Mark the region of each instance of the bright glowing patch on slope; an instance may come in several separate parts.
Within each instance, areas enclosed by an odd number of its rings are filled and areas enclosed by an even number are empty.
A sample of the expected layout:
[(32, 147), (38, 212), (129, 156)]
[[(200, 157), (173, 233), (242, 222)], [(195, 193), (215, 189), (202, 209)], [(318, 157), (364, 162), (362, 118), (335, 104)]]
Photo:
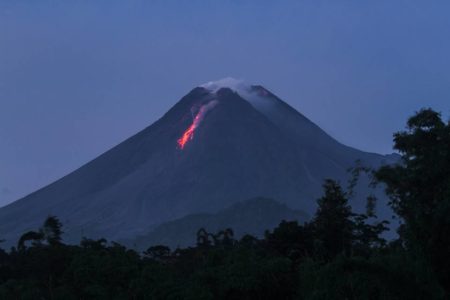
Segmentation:
[(212, 109), (218, 104), (218, 100), (212, 100), (206, 104), (201, 106), (197, 114), (196, 114), (192, 123), (179, 139), (177, 140), (178, 146), (179, 148), (183, 150), (188, 141), (192, 140), (194, 136), (195, 131), (203, 120), (208, 111)]

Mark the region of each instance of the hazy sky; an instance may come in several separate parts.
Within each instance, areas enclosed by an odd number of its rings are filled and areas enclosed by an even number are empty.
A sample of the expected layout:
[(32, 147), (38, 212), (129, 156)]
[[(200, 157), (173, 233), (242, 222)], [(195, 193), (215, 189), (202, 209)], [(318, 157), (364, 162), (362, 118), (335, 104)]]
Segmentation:
[(387, 153), (392, 151), (392, 132), (402, 129), (408, 116), (425, 105), (441, 111), (446, 119), (450, 113), (450, 1), (260, 1), (150, 1), (14, 1), (0, 0), (0, 205), (10, 202), (47, 184), (80, 166), (155, 121), (193, 87), (205, 82), (229, 76), (264, 85), (343, 143), (368, 151)]

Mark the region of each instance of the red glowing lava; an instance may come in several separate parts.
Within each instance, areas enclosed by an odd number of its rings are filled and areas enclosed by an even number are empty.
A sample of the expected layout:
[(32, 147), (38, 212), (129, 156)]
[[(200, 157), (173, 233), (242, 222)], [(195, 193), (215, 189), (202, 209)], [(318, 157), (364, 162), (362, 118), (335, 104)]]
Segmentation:
[(183, 133), (182, 137), (177, 140), (178, 145), (180, 149), (184, 149), (185, 145), (189, 140), (193, 139), (195, 128), (196, 130), (195, 124), (195, 120), (192, 125)]
[(218, 101), (217, 100), (213, 100), (202, 106), (200, 108), (197, 114), (196, 114), (192, 123), (179, 139), (177, 141), (178, 147), (182, 150), (183, 150), (188, 141), (192, 140), (193, 139), (195, 130), (196, 130), (202, 121), (208, 111), (215, 107), (218, 103)]

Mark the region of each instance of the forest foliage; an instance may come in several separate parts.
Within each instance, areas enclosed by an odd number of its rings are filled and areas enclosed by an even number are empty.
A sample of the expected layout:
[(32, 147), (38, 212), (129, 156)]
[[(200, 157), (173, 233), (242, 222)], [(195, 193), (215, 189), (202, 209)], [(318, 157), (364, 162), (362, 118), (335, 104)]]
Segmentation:
[(345, 189), (336, 181), (325, 180), (323, 196), (317, 200), (318, 207), (313, 219), (302, 224), (295, 221), (283, 221), (274, 229), (266, 232), (262, 239), (247, 235), (239, 239), (234, 238), (232, 229), (228, 228), (212, 233), (200, 228), (197, 233), (197, 245), (175, 250), (163, 245), (153, 245), (140, 254), (117, 243), (84, 238), (79, 245), (67, 245), (63, 243), (63, 226), (56, 217), (50, 216), (40, 228), (23, 234), (16, 246), (7, 251), (0, 249), (0, 299), (448, 299), (450, 294), (450, 138), (450, 124), (442, 121), (440, 114), (430, 109), (423, 109), (408, 120), (406, 130), (394, 135), (395, 147), (402, 156), (401, 164), (384, 166), (377, 170), (363, 170), (370, 173), (376, 182), (385, 186), (390, 199), (390, 205), (401, 222), (396, 239), (387, 241), (382, 236), (389, 226), (387, 221), (377, 219), (374, 207), (375, 199), (369, 195), (367, 214), (356, 214), (347, 203), (353, 192)]

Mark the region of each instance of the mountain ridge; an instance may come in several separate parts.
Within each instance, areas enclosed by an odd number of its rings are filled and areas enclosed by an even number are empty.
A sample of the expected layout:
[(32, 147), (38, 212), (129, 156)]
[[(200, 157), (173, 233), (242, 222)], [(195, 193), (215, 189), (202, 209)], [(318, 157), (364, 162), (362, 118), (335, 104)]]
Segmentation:
[(238, 202), (216, 213), (200, 213), (192, 214), (159, 225), (143, 236), (139, 236), (131, 240), (123, 240), (119, 242), (139, 250), (145, 250), (151, 245), (166, 245), (172, 248), (193, 246), (196, 241), (196, 234), (199, 229), (202, 228), (209, 232), (214, 233), (227, 228), (232, 228), (234, 233), (234, 237), (238, 239), (247, 234), (257, 237), (262, 237), (265, 231), (275, 228), (281, 220), (304, 222), (309, 217), (304, 212), (293, 210), (282, 204), (272, 199), (259, 197)]

